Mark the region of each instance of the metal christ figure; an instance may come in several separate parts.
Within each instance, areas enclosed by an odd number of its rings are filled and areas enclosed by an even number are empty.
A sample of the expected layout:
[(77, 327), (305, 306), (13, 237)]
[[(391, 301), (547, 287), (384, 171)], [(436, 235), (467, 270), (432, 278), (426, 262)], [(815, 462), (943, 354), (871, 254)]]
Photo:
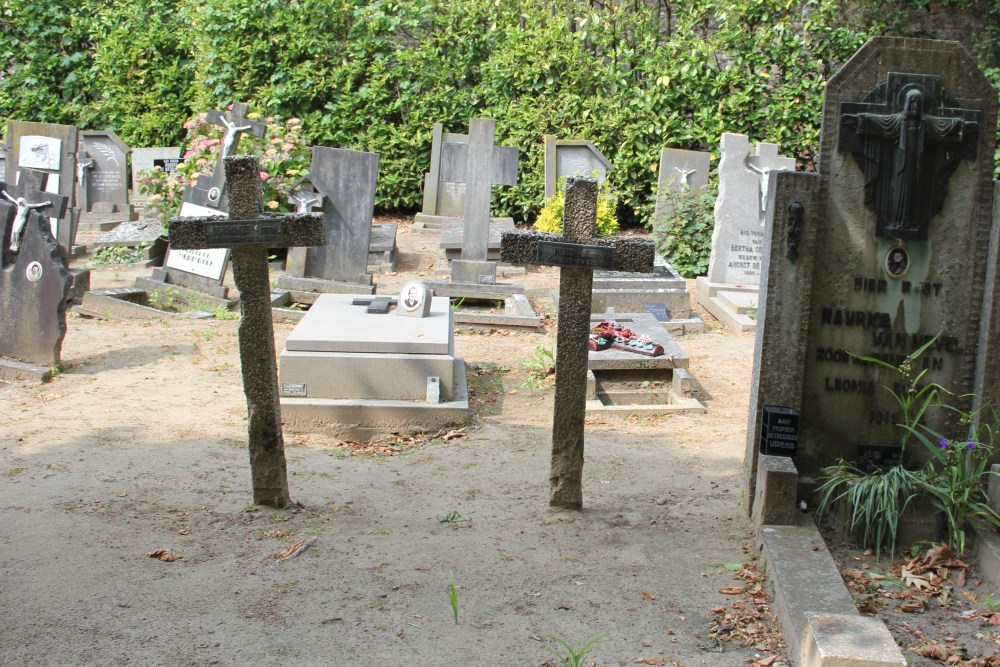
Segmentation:
[(757, 167), (751, 163), (747, 163), (747, 168), (761, 175), (760, 186), (760, 208), (762, 215), (766, 213), (767, 209), (767, 195), (769, 187), (770, 176), (773, 169), (769, 167)]
[(237, 126), (235, 122), (227, 120), (223, 115), (220, 119), (227, 129), (223, 142), (222, 155), (223, 158), (231, 156), (232, 152), (235, 147), (235, 143), (240, 133), (251, 129), (253, 125)]
[(319, 198), (311, 193), (302, 192), (301, 195), (297, 194), (288, 195), (297, 205), (297, 213), (309, 213), (318, 202)]
[(76, 166), (77, 178), (77, 182), (85, 186), (86, 176), (86, 171), (94, 167), (94, 160), (84, 161), (79, 159)]
[(680, 175), (680, 179), (678, 182), (678, 187), (682, 189), (690, 189), (690, 182), (689, 178), (691, 174), (695, 173), (697, 169), (683, 169), (679, 167), (674, 167), (674, 170)]
[[(884, 238), (916, 239), (925, 238), (927, 224), (943, 207), (949, 180), (960, 160), (975, 158), (979, 127), (979, 111), (960, 109), (952, 97), (939, 89), (937, 81), (915, 75), (890, 74), (888, 83), (875, 89), (860, 103), (843, 103), (840, 124), (839, 150), (852, 152), (864, 174), (865, 202), (877, 215), (876, 234)], [(880, 94), (885, 101), (875, 101)]]
[(23, 230), (26, 225), (30, 210), (40, 209), (51, 205), (52, 201), (47, 201), (33, 204), (23, 197), (14, 198), (7, 191), (0, 191), (3, 196), (10, 201), (15, 204), (17, 208), (12, 229), (10, 249), (11, 252), (19, 252), (20, 241)]

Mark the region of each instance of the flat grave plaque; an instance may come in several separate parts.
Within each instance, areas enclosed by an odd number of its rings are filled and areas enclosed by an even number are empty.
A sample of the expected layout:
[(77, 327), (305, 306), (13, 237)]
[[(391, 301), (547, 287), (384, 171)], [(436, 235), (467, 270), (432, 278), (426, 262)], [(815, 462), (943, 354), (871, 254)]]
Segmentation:
[(538, 240), (536, 263), (547, 265), (574, 268), (603, 269), (611, 270), (614, 265), (614, 248), (606, 246), (594, 246), (560, 242)]
[(771, 405), (763, 405), (762, 410), (761, 453), (774, 456), (792, 456), (796, 454), (799, 435), (799, 416), (797, 411), (790, 407)]
[(643, 304), (645, 312), (655, 317), (659, 322), (670, 321), (670, 316), (665, 304), (661, 303), (645, 303)]
[(252, 245), (281, 244), (284, 239), (281, 220), (224, 220), (205, 225), (206, 246), (210, 248), (229, 247), (236, 245)]

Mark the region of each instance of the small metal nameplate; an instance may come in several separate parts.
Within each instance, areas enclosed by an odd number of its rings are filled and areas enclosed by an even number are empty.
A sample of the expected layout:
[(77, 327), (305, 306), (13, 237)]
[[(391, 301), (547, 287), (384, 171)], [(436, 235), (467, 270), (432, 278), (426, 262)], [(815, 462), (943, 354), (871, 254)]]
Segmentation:
[(307, 389), (305, 383), (281, 383), (281, 395), (288, 397), (307, 397)]
[(226, 220), (205, 224), (206, 246), (211, 247), (228, 247), (237, 245), (258, 244), (281, 244), (284, 239), (281, 220)]
[(609, 246), (597, 246), (547, 241), (538, 241), (536, 260), (538, 264), (574, 268), (605, 269), (612, 270), (614, 259), (614, 248)]

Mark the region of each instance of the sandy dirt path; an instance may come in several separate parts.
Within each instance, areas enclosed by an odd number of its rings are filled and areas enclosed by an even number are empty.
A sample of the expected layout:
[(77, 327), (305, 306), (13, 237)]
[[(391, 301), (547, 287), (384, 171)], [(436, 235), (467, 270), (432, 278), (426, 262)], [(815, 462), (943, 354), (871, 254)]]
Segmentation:
[[(554, 346), (554, 332), (509, 335), (457, 334), (456, 352), (467, 360), (478, 414), (461, 438), (431, 440), (392, 456), (355, 456), (325, 435), (286, 435), (291, 496), (304, 507), (278, 511), (251, 505), (244, 408), (234, 321), (131, 322), (90, 320), (71, 314), (63, 352), (67, 370), (46, 386), (17, 381), (0, 388), (0, 579), (0, 604), (7, 614), (0, 640), (0, 664), (355, 665), (542, 665), (563, 638), (576, 646), (600, 636), (589, 658), (599, 665), (651, 664), (742, 666), (756, 651), (727, 644), (723, 653), (707, 635), (711, 609), (732, 600), (718, 590), (735, 582), (727, 564), (742, 563), (747, 524), (738, 506), (753, 337), (713, 331), (681, 338), (708, 413), (625, 421), (592, 420), (587, 430), (584, 512), (556, 511), (547, 506), (552, 392), (520, 387), (527, 373), (519, 364), (539, 344)], [(429, 271), (427, 239), (403, 228), (398, 239), (403, 253), (400, 274), (378, 278), (380, 294)], [(125, 285), (149, 270), (101, 267), (94, 270), (94, 286)], [(556, 270), (542, 270), (524, 279), (536, 297), (556, 285)], [(297, 558), (278, 564), (271, 556), (311, 537), (316, 541)], [(184, 557), (168, 564), (146, 556), (160, 547)], [(452, 576), (458, 595), (458, 624), (447, 594)], [(279, 348), (293, 327), (275, 324)], [(440, 522), (451, 511), (468, 521)]]

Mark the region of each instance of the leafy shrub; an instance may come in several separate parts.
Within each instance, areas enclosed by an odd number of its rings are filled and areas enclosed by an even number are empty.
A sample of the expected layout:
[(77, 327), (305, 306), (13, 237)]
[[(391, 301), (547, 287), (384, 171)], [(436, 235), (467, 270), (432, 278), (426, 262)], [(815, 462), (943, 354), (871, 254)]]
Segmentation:
[[(540, 232), (561, 233), (563, 228), (563, 218), (565, 203), (565, 178), (560, 180), (556, 194), (549, 198), (534, 224), (534, 228)], [(599, 183), (598, 187), (596, 221), (596, 232), (600, 235), (611, 235), (619, 232), (619, 225), (615, 215), (616, 199), (611, 191), (609, 183), (605, 180)]]
[(658, 207), (649, 224), (657, 250), (681, 275), (688, 278), (703, 275), (707, 272), (711, 253), (711, 240), (714, 228), (714, 204), (716, 199), (718, 183), (713, 177), (705, 189), (686, 189), (678, 191), (672, 190), (659, 194)]

